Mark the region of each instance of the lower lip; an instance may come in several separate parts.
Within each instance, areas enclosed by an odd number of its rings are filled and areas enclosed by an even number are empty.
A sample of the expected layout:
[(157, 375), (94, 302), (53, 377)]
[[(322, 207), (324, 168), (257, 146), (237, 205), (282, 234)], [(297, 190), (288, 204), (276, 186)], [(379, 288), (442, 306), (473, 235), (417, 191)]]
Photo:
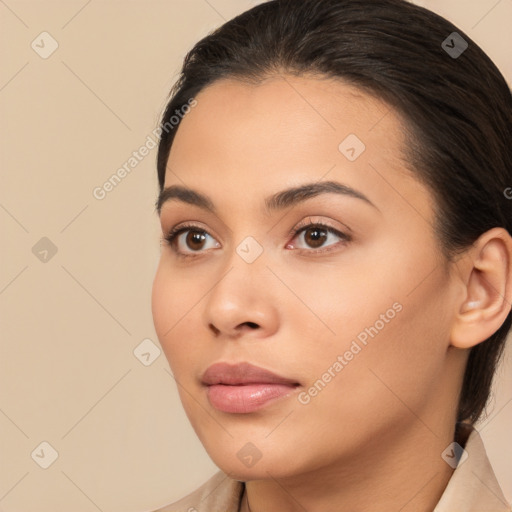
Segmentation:
[(262, 384), (232, 385), (223, 385), (221, 384), (208, 386), (207, 391), (208, 398), (213, 407), (223, 412), (234, 413), (249, 413), (257, 410), (263, 407), (272, 400), (285, 397), (294, 391), (295, 386), (279, 384), (260, 383)]

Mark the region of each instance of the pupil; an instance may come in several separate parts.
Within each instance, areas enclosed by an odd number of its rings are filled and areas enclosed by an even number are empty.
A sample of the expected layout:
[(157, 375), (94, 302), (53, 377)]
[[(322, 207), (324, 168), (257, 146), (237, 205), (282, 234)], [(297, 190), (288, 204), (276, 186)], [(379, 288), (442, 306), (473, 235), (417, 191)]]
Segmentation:
[(190, 232), (189, 236), (186, 238), (190, 239), (186, 241), (191, 242), (191, 245), (200, 245), (202, 241), (204, 241), (205, 238), (204, 233), (199, 232), (195, 231), (197, 232)]
[[(325, 240), (326, 236), (325, 234), (326, 230), (321, 228), (309, 228), (311, 229), (307, 231), (312, 234), (312, 241), (311, 245), (316, 248), (317, 247), (321, 246)], [(324, 233), (323, 235), (320, 233)]]

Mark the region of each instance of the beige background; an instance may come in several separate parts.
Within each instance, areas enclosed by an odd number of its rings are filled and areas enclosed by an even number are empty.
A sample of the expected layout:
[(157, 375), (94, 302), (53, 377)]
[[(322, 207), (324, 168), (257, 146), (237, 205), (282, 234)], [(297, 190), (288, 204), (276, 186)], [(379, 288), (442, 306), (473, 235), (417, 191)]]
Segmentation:
[[(102, 185), (143, 144), (154, 129), (185, 52), (205, 33), (256, 3), (245, 0), (105, 1), (42, 1), (0, 0), (1, 42), (0, 98), (1, 160), (0, 219), (2, 246), (0, 273), (1, 340), (0, 377), (0, 508), (7, 512), (104, 511), (145, 512), (172, 501), (192, 491), (216, 471), (186, 419), (163, 353), (146, 367), (133, 351), (146, 338), (141, 350), (155, 358), (158, 344), (152, 323), (150, 299), (152, 281), (159, 256), (159, 226), (153, 208), (157, 187), (154, 149), (102, 201), (93, 197), (93, 189)], [(421, 3), (454, 21), (488, 52), (511, 82), (512, 78), (511, 34), (512, 0), (428, 0)], [(487, 421), (481, 427), (489, 455), (508, 498), (512, 501), (512, 449), (510, 438), (512, 423), (512, 354), (509, 348)], [(46, 59), (38, 55), (52, 48), (49, 36), (37, 37), (45, 30), (58, 42), (58, 49)], [(58, 452), (58, 458), (46, 470), (39, 466), (50, 460), (51, 450), (40, 443), (47, 442)], [(49, 248), (46, 236), (57, 249), (56, 254), (43, 252)]]

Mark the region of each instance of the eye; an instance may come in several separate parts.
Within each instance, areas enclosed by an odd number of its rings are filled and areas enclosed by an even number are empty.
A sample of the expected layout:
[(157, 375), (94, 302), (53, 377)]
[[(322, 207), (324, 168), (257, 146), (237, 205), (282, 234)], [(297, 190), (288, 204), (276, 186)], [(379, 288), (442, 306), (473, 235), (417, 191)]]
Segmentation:
[[(304, 232), (303, 241), (307, 244), (305, 249), (311, 248), (315, 249), (323, 247), (325, 243), (329, 240), (329, 236), (336, 238), (337, 237), (341, 239), (343, 244), (350, 241), (351, 237), (347, 234), (340, 231), (329, 225), (319, 222), (315, 223), (311, 222), (301, 227), (301, 226), (291, 231), (295, 239)], [(334, 249), (328, 249), (326, 250), (305, 250), (310, 253), (327, 252)], [(293, 242), (285, 246), (288, 248), (295, 248), (296, 246)], [(339, 244), (332, 243), (327, 245), (327, 247)], [(298, 247), (302, 251), (305, 247)]]
[[(205, 240), (209, 237), (213, 239), (204, 229), (197, 225), (191, 224), (183, 224), (172, 229), (163, 237), (162, 241), (171, 247), (172, 250), (180, 257), (194, 257), (200, 254), (205, 249), (209, 249), (205, 245)], [(179, 248), (180, 241), (183, 241), (185, 245), (189, 247), (192, 251), (184, 251)], [(217, 241), (212, 244), (213, 248), (221, 246)]]
[[(221, 246), (211, 235), (200, 226), (193, 224), (182, 224), (170, 230), (161, 241), (170, 246), (173, 251), (181, 258), (194, 257), (200, 256), (206, 249), (217, 248)], [(322, 222), (311, 222), (311, 219), (309, 223), (295, 228), (288, 235), (293, 236), (292, 243), (287, 244), (286, 248), (297, 249), (302, 252), (311, 253), (321, 253), (330, 251), (335, 249), (319, 249), (332, 237), (341, 239), (341, 243), (345, 244), (351, 240), (350, 235), (344, 233)], [(305, 236), (303, 238), (307, 245), (306, 247), (298, 247), (293, 242), (303, 232)], [(209, 248), (205, 242), (210, 238), (214, 241)], [(183, 250), (179, 245), (181, 242), (191, 250)], [(330, 243), (327, 247), (340, 244)]]

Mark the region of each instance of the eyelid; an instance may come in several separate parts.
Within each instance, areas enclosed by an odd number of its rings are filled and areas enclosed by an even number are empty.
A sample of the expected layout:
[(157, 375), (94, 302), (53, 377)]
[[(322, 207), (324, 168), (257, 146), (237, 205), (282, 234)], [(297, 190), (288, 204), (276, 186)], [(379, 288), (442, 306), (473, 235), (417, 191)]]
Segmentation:
[[(339, 233), (339, 235), (347, 238), (348, 239), (352, 239), (352, 231), (350, 227), (345, 224), (341, 223), (346, 231), (345, 232), (338, 228), (332, 225), (321, 220), (314, 221), (313, 218), (314, 216), (308, 216), (307, 218), (301, 221), (297, 224), (289, 231), (288, 236), (297, 235), (300, 230), (305, 227), (314, 226), (319, 226), (330, 229)], [(323, 216), (316, 216), (321, 218)]]

